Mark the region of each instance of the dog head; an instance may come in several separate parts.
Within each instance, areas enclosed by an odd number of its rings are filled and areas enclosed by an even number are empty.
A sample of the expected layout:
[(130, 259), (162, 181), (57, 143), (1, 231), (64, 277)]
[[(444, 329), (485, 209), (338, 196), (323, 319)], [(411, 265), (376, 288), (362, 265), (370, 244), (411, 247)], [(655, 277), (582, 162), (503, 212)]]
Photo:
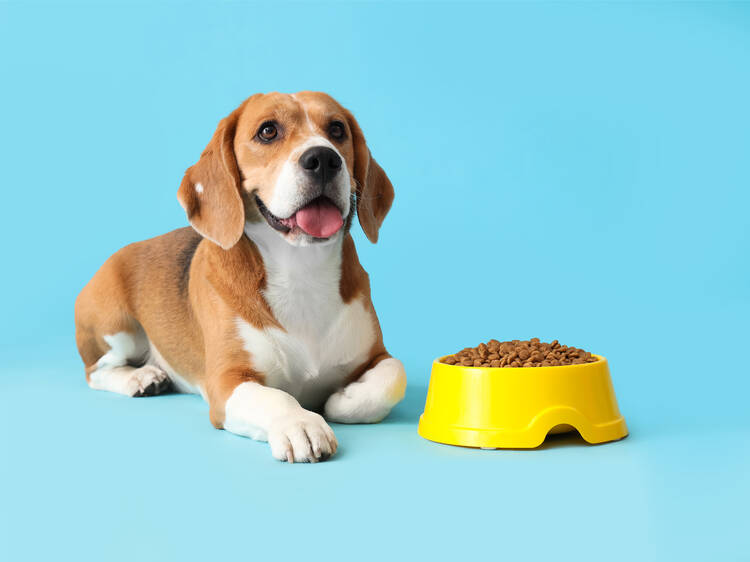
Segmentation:
[(195, 230), (225, 249), (232, 247), (242, 236), (246, 222), (264, 222), (290, 244), (299, 246), (331, 240), (349, 225), (355, 209), (363, 230), (371, 242), (377, 242), (379, 229), (393, 201), (394, 191), (388, 177), (371, 156), (360, 127), (351, 113), (326, 94), (314, 92), (301, 92), (296, 94), (258, 94), (249, 98), (220, 123), (198, 162), (187, 170), (178, 191), (178, 198)]

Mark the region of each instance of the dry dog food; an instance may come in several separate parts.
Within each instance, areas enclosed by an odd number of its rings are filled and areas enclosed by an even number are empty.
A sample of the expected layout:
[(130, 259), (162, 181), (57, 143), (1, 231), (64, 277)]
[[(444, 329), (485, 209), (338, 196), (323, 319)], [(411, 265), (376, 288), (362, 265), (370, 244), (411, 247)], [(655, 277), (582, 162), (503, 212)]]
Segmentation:
[(598, 360), (591, 353), (578, 348), (562, 345), (556, 340), (550, 343), (541, 342), (538, 337), (523, 341), (517, 340), (501, 342), (493, 339), (474, 348), (466, 348), (441, 360), (444, 363), (451, 365), (481, 367), (535, 367), (568, 365), (590, 363)]

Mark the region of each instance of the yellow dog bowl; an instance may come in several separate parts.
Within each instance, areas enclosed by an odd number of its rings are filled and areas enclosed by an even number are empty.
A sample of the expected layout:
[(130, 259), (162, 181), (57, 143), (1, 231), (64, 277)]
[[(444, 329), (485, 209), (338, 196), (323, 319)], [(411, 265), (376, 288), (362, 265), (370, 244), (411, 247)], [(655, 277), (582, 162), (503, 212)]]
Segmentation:
[(442, 443), (472, 447), (493, 448), (534, 448), (541, 444), (549, 433), (558, 433), (575, 428), (588, 443), (600, 443), (621, 439), (628, 434), (624, 418), (619, 412), (606, 358), (595, 356), (598, 360), (592, 363), (564, 366), (504, 368), (466, 367), (434, 361), (424, 413), (420, 418), (418, 432), (423, 438)]

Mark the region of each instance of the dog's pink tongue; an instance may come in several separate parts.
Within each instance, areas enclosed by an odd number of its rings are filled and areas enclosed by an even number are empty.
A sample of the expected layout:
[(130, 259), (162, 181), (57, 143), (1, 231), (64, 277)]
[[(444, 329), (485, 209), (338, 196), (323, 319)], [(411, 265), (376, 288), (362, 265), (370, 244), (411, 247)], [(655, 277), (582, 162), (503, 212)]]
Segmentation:
[(326, 238), (337, 232), (343, 226), (343, 219), (340, 211), (333, 203), (326, 199), (318, 199), (297, 211), (295, 216), (297, 225), (309, 235), (319, 238)]

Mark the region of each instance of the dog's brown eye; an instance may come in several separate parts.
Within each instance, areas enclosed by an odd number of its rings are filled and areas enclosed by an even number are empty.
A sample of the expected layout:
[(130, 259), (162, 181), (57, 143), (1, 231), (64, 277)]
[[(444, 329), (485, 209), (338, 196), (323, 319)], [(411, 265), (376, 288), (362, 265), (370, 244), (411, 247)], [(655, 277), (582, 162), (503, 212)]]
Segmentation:
[(269, 142), (276, 138), (278, 134), (278, 130), (276, 124), (272, 122), (266, 122), (261, 125), (258, 131), (257, 135), (260, 140), (265, 142)]
[(333, 138), (339, 140), (344, 138), (346, 132), (343, 123), (337, 121), (333, 121), (329, 126), (329, 135)]

